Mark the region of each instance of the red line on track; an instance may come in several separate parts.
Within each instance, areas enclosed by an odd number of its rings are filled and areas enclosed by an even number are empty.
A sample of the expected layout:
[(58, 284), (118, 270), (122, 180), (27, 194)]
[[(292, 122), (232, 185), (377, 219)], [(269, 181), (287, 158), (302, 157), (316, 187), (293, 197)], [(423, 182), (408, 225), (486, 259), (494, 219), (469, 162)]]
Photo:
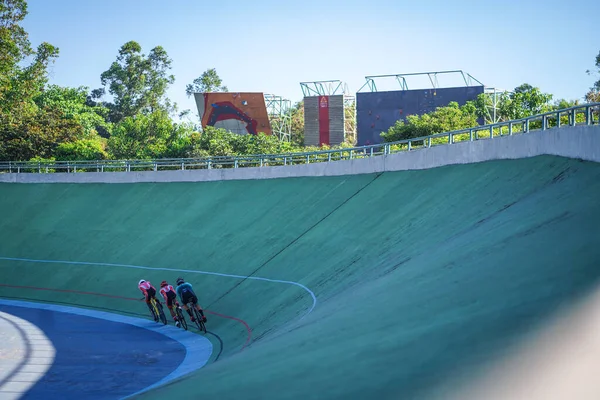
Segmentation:
[[(133, 298), (115, 295), (91, 292), (63, 289), (44, 288), (40, 287), (26, 286), (13, 285), (5, 284), (0, 284), (0, 287), (5, 287), (21, 289), (26, 289), (46, 291), (60, 292), (80, 294), (85, 295), (89, 295), (112, 298), (125, 300), (136, 301), (143, 301), (138, 298)], [(242, 324), (245, 328), (247, 332), (247, 336), (246, 341), (240, 350), (243, 351), (250, 341), (252, 337), (252, 331), (249, 325), (243, 320), (235, 317), (222, 314), (209, 310), (205, 310), (206, 312), (217, 316), (223, 318), (233, 320)]]
[(207, 310), (205, 310), (209, 313), (220, 317), (234, 320), (244, 325), (245, 329), (246, 327), (247, 335), (246, 342), (245, 342), (240, 351), (243, 351), (244, 349), (249, 343), (252, 337), (252, 331), (250, 327), (245, 321), (235, 317), (229, 316), (215, 312)]

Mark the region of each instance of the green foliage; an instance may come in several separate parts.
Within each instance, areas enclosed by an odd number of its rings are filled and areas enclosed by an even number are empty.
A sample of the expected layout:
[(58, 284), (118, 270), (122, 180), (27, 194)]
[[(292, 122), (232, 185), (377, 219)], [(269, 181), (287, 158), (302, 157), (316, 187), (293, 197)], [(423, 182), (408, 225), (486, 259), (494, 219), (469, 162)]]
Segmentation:
[(600, 102), (600, 51), (595, 58), (595, 63), (596, 71), (589, 71), (591, 70), (586, 71), (590, 76), (594, 75), (597, 79), (593, 84), (589, 91), (586, 93), (585, 98), (587, 102)]
[(447, 107), (439, 107), (433, 112), (422, 115), (408, 115), (406, 122), (398, 120), (395, 125), (389, 128), (387, 132), (380, 134), (385, 142), (390, 142), (420, 137), (428, 136), (433, 134), (474, 127), (478, 125), (477, 120), (476, 108), (474, 104), (470, 102), (460, 107), (457, 102), (450, 102)]
[(175, 124), (165, 111), (156, 111), (150, 114), (138, 114), (132, 117), (127, 117), (114, 126), (112, 135), (108, 140), (108, 145), (107, 149), (112, 159), (144, 159), (159, 158), (167, 156), (174, 157), (180, 157), (180, 153), (184, 153), (187, 141), (192, 132), (187, 124)]
[(80, 139), (73, 142), (66, 142), (62, 143), (56, 148), (55, 153), (56, 159), (60, 161), (94, 160), (108, 159), (108, 154), (106, 151), (106, 140), (99, 137), (91, 137), (93, 138)]
[(474, 103), (477, 115), (485, 120), (485, 123), (491, 123), (519, 119), (549, 111), (553, 108), (551, 102), (553, 95), (543, 92), (538, 88), (525, 83), (515, 88), (512, 93), (504, 92), (495, 94), (496, 108), (495, 112), (493, 111), (494, 99), (494, 94), (481, 93)]
[(0, 120), (0, 159), (16, 161), (21, 160), (28, 160), (37, 156), (47, 158), (52, 157), (57, 146), (64, 142), (74, 141), (83, 135), (82, 126), (72, 119), (65, 118), (60, 110), (52, 109), (38, 109), (35, 114), (23, 116), (20, 120), (7, 122), (6, 120)]
[(188, 97), (193, 95), (193, 93), (223, 92), (228, 92), (228, 88), (222, 84), (222, 80), (219, 76), (215, 68), (211, 68), (202, 73), (202, 75), (194, 80), (192, 84), (188, 84), (186, 87), (186, 93)]
[[(142, 53), (141, 47), (136, 41), (131, 41), (124, 44), (120, 49), (116, 61), (112, 63), (109, 69), (101, 74), (101, 84), (109, 87), (108, 92), (114, 97), (114, 102), (105, 104), (110, 110), (109, 118), (113, 122), (119, 122), (125, 118), (135, 116), (139, 114), (150, 114), (159, 110), (171, 111), (173, 106), (166, 96), (167, 89), (175, 80), (174, 76), (167, 73), (171, 68), (171, 60), (162, 46), (154, 47), (147, 56)], [(94, 92), (94, 97), (99, 97), (104, 93), (100, 90)]]
[(299, 101), (292, 107), (291, 112), (291, 142), (296, 146), (304, 146), (304, 105), (303, 101)]
[(84, 135), (91, 136), (101, 133), (105, 135), (109, 134), (112, 128), (111, 124), (106, 121), (109, 110), (101, 105), (89, 105), (87, 101), (87, 96), (88, 89), (84, 87), (72, 88), (61, 87), (56, 85), (49, 85), (42, 93), (35, 98), (36, 104), (40, 107), (51, 108), (60, 110), (66, 118), (73, 119), (82, 126)]

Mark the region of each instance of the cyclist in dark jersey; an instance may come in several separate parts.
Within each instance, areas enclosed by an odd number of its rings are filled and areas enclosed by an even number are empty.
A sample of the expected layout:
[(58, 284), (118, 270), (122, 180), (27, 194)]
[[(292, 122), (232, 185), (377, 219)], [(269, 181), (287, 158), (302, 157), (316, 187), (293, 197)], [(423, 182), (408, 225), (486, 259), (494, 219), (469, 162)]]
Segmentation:
[(177, 285), (176, 290), (177, 295), (180, 297), (183, 307), (188, 313), (193, 323), (195, 319), (187, 305), (191, 301), (194, 305), (194, 306), (199, 312), (203, 319), (203, 323), (204, 322), (208, 321), (203, 312), (203, 310), (198, 304), (198, 299), (193, 289), (191, 284), (184, 281), (181, 277), (176, 280)]

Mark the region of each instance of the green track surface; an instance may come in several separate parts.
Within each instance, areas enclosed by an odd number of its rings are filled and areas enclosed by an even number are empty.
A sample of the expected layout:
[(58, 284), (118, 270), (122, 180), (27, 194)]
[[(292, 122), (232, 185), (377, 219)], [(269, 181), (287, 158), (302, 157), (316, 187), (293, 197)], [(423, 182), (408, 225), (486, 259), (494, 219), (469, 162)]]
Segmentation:
[[(135, 184), (0, 184), (0, 257), (129, 264), (159, 268), (191, 269), (296, 281), (313, 290), (319, 302), (309, 315), (312, 299), (306, 291), (295, 285), (188, 273), (138, 270), (120, 267), (37, 263), (0, 260), (1, 284), (85, 291), (140, 298), (136, 283), (141, 277), (157, 283), (184, 275), (199, 291), (201, 305), (209, 310), (245, 320), (252, 329), (252, 342), (242, 351), (248, 333), (241, 323), (209, 314), (207, 328), (223, 339), (222, 355), (194, 374), (139, 398), (273, 399), (430, 398), (427, 390), (478, 370), (558, 312), (593, 289), (600, 279), (600, 164), (543, 155), (533, 158), (370, 175), (197, 183)], [(64, 303), (146, 316), (144, 303), (88, 295), (0, 286), (0, 297)], [(220, 345), (214, 336), (208, 335), (218, 351)]]

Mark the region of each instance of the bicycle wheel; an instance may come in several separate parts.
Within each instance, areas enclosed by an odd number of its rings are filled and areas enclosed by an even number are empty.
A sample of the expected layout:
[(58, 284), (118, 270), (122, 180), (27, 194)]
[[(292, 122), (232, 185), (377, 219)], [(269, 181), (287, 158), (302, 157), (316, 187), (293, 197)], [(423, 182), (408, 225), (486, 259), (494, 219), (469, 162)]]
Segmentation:
[(188, 329), (187, 322), (182, 311), (181, 307), (177, 306), (176, 309), (176, 314), (181, 326), (186, 330)]
[(194, 322), (198, 329), (202, 331), (201, 320), (199, 317), (198, 319), (198, 313), (194, 306), (195, 305), (190, 302), (188, 305), (188, 308), (192, 310), (192, 314), (194, 317)]
[(194, 308), (196, 319), (198, 322), (199, 328), (202, 332), (206, 333), (206, 327), (203, 321), (203, 318), (199, 311)]
[(166, 325), (167, 325), (167, 319), (163, 309), (162, 305), (159, 301), (155, 301), (156, 306), (159, 312), (160, 319), (163, 324)]
[(159, 318), (155, 305), (151, 302), (150, 305), (151, 305), (150, 310), (154, 321), (156, 322)]

